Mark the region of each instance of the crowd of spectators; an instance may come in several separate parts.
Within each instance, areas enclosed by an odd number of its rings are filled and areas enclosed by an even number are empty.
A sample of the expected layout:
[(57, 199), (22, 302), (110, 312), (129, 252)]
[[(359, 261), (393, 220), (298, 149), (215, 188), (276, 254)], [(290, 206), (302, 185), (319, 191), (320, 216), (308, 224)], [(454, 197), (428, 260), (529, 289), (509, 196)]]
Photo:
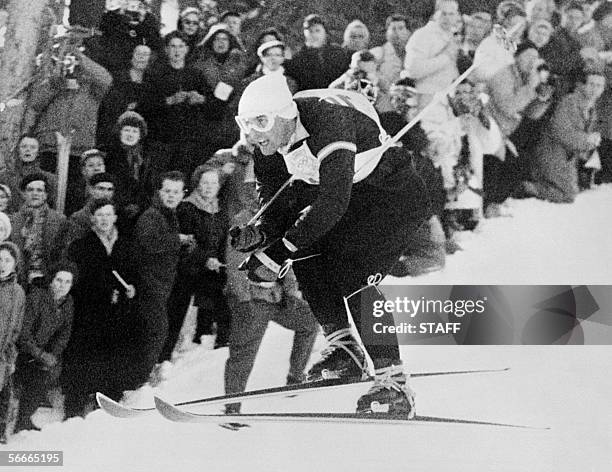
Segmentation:
[[(275, 24), (249, 38), (240, 30), (244, 15), (230, 11), (214, 17), (193, 6), (180, 12), (176, 30), (162, 37), (159, 22), (143, 1), (109, 2), (99, 21), (100, 34), (72, 52), (77, 66), (68, 72), (59, 64), (54, 75), (33, 87), (13, 168), (0, 170), (0, 421), (9, 422), (11, 398), (17, 391), (21, 405), (15, 429), (36, 429), (30, 418), (50, 389), (62, 387), (66, 417), (84, 415), (93, 407), (92, 394), (99, 390), (118, 401), (170, 366), (189, 306), (198, 308), (195, 343), (204, 343), (215, 334), (214, 348), (230, 347), (225, 383), (228, 393), (244, 390), (268, 320), (275, 320), (296, 331), (287, 382), (301, 382), (318, 327), (292, 276), (271, 284), (250, 284), (238, 269), (241, 258), (226, 241), (230, 226), (247, 222), (258, 210), (251, 144), (241, 141), (234, 117), (242, 90), (251, 82), (267, 73), (284, 76), (291, 91), (330, 88), (363, 92), (378, 110), (382, 124), (392, 136), (424, 109), (422, 120), (401, 139), (427, 183), (435, 216), (409, 242), (392, 272), (399, 276), (416, 275), (443, 268), (446, 255), (460, 249), (452, 235), (458, 230), (473, 230), (482, 219), (507, 215), (506, 199), (531, 197), (571, 204), (579, 192), (612, 180), (611, 74), (612, 68), (612, 2), (568, 0), (564, 2), (503, 0), (494, 11), (475, 11), (463, 16), (456, 0), (437, 0), (433, 17), (422, 27), (411, 32), (409, 18), (396, 14), (386, 19), (386, 42), (372, 45), (368, 25), (357, 19), (347, 25), (341, 46), (329, 38), (324, 17), (311, 13), (303, 21), (304, 44), (292, 56)], [(73, 129), (66, 200), (59, 203), (56, 142), (58, 129)], [(439, 95), (478, 58), (477, 50), (491, 55), (448, 96)], [(499, 50), (492, 23), (503, 25), (518, 45), (515, 51)]]

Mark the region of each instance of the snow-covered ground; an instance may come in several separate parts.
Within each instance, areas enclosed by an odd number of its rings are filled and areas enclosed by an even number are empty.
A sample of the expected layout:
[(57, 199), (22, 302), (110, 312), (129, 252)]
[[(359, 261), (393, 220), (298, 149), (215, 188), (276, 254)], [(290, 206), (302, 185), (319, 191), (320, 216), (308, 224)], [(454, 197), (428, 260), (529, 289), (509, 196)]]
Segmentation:
[[(512, 367), (509, 372), (478, 375), (413, 379), (419, 414), (517, 423), (552, 427), (548, 432), (459, 425), (354, 426), (299, 424), (261, 424), (235, 433), (212, 425), (173, 424), (157, 416), (135, 420), (119, 420), (97, 410), (86, 418), (46, 425), (41, 432), (27, 432), (14, 437), (4, 450), (63, 450), (65, 471), (297, 471), (385, 471), (389, 470), (442, 471), (609, 472), (612, 468), (612, 346), (403, 346), (402, 356), (411, 371)], [(555, 205), (533, 200), (510, 202), (515, 217), (486, 220), (475, 234), (462, 234), (461, 245), (465, 249), (449, 258), (445, 270), (416, 279), (388, 279), (387, 284), (607, 284), (612, 282), (612, 245), (609, 240), (612, 185), (581, 194), (574, 205)], [(214, 351), (194, 350), (183, 356), (155, 392), (172, 402), (223, 393), (223, 368), (227, 349)], [(292, 333), (273, 324), (265, 336), (248, 389), (280, 385), (285, 379)], [(288, 399), (245, 403), (242, 411), (351, 411), (361, 388)]]

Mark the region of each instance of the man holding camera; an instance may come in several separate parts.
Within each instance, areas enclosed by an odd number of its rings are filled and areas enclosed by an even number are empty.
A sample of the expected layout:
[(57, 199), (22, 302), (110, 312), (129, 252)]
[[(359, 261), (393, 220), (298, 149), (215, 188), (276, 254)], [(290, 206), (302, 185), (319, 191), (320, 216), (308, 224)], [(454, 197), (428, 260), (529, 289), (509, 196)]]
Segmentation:
[(549, 82), (550, 75), (539, 55), (536, 45), (527, 40), (519, 44), (514, 55), (514, 63), (505, 67), (492, 76), (488, 84), (492, 116), (499, 126), (506, 141), (508, 151), (504, 162), (498, 164), (500, 169), (485, 171), (495, 182), (496, 194), (485, 212), (486, 216), (499, 216), (499, 207), (510, 195), (520, 181), (528, 175), (528, 158), (529, 150), (536, 142), (538, 120), (545, 115), (551, 105), (554, 89)]

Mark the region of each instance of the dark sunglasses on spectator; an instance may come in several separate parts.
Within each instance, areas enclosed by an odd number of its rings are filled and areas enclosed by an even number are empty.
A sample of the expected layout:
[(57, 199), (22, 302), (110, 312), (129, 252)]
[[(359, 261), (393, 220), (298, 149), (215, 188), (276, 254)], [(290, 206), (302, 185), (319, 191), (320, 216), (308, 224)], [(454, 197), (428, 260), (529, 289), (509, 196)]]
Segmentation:
[(184, 20), (182, 23), (185, 25), (198, 25), (201, 23), (198, 21)]

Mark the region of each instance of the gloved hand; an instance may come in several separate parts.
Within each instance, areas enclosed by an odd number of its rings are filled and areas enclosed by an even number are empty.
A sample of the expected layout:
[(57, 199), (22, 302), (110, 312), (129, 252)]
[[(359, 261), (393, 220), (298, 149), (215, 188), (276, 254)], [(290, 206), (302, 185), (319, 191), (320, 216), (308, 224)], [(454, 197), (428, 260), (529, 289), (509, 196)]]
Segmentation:
[(268, 247), (264, 249), (255, 252), (247, 259), (246, 263), (242, 264), (239, 268), (248, 271), (247, 277), (254, 282), (272, 282), (277, 280), (281, 268), (284, 262), (289, 258), (292, 253), (287, 247), (281, 239), (279, 239)]
[(230, 243), (233, 248), (241, 252), (249, 252), (263, 245), (266, 239), (265, 233), (258, 226), (252, 225), (245, 225), (241, 226), (235, 226), (230, 229), (229, 233), (231, 238)]

